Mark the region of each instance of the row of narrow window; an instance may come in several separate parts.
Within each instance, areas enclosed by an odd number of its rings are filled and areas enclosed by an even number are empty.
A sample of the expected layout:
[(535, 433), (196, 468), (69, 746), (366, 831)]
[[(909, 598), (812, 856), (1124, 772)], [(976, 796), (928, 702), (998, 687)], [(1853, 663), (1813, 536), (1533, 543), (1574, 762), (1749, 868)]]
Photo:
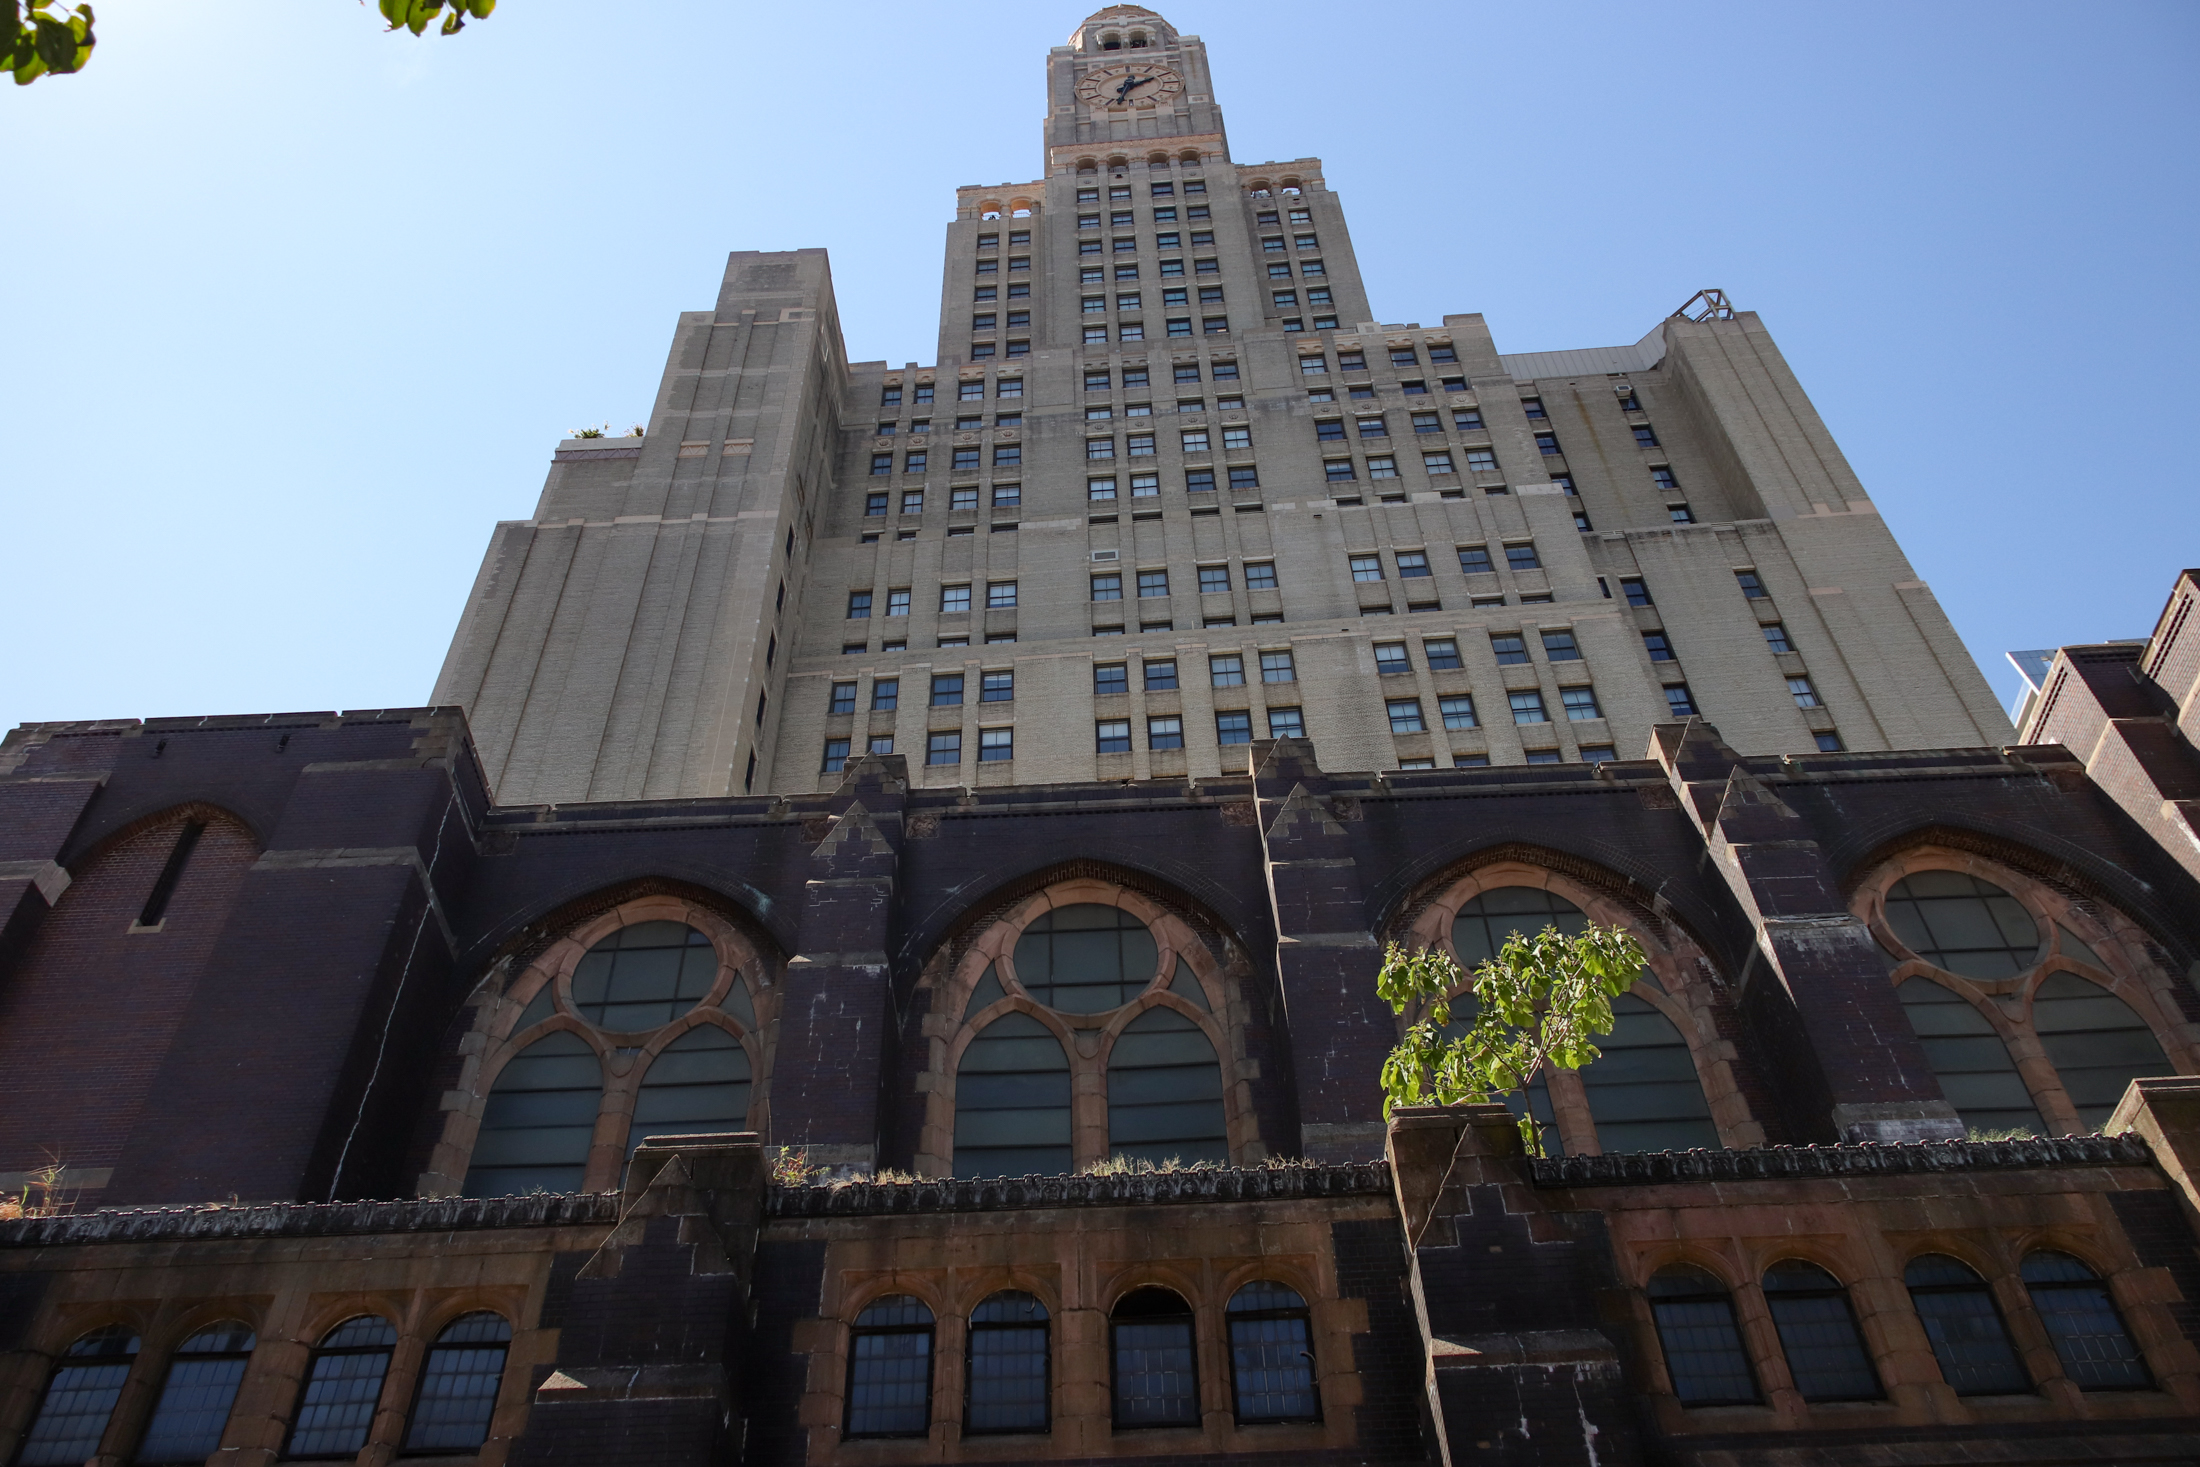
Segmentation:
[[(966, 1332), (962, 1434), (1045, 1433), (1051, 1430), (1054, 1375), (1051, 1322), (1046, 1306), (1028, 1293), (1003, 1290), (973, 1309)], [(1199, 1425), (1201, 1417), (1194, 1310), (1180, 1295), (1163, 1287), (1130, 1290), (1109, 1312), (1112, 1418), (1116, 1430)], [(873, 1301), (858, 1315), (851, 1329), (843, 1432), (848, 1438), (926, 1436), (933, 1421), (935, 1320), (931, 1309), (910, 1295), (893, 1295)], [(1234, 1418), (1240, 1425), (1321, 1420), (1308, 1309), (1304, 1297), (1281, 1283), (1260, 1280), (1238, 1289), (1225, 1308)]]
[[(1880, 1400), (1887, 1394), (1862, 1338), (1847, 1290), (1825, 1268), (1792, 1258), (1768, 1268), (1760, 1283), (1794, 1388), (1811, 1403)], [(1944, 1381), (1960, 1396), (2024, 1394), (2036, 1389), (2019, 1356), (1991, 1286), (1969, 1266), (1947, 1255), (1925, 1254), (1907, 1264), (1903, 1279)], [(1717, 1278), (1698, 1268), (1674, 1265), (1653, 1276), (1647, 1290), (1672, 1385), (1682, 1405), (1696, 1407), (1760, 1403), (1763, 1398), (1759, 1372), (1741, 1336), (1731, 1296)], [(2104, 1283), (2086, 1264), (2066, 1253), (2041, 1249), (2024, 1258), (2018, 1276), (2070, 1382), (2087, 1391), (2146, 1389), (2153, 1380)]]
[[(141, 1464), (199, 1464), (218, 1450), (258, 1339), (251, 1326), (232, 1319), (203, 1328), (179, 1345), (168, 1362), (155, 1406), (137, 1442), (120, 1447), (119, 1460)], [(387, 1319), (361, 1314), (330, 1329), (314, 1349), (292, 1410), (282, 1455), (287, 1458), (353, 1458), (365, 1445), (381, 1400), (399, 1332)], [(468, 1453), (486, 1442), (503, 1375), (512, 1331), (507, 1321), (490, 1311), (460, 1317), (442, 1330), (426, 1352), (404, 1426), (401, 1449), (408, 1453)], [(76, 1467), (99, 1454), (115, 1409), (140, 1353), (140, 1338), (126, 1326), (114, 1325), (91, 1332), (70, 1345), (55, 1368), (16, 1462), (19, 1467)]]

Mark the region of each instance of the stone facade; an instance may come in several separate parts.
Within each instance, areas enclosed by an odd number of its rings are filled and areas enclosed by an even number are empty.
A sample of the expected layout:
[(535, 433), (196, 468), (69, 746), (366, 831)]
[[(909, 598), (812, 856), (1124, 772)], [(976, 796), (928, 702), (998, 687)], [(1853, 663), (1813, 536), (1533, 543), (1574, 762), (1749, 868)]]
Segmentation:
[[(823, 251), (732, 255), (714, 309), (682, 316), (644, 438), (564, 441), (532, 518), (499, 526), (433, 697), (468, 709), (499, 801), (526, 805), (828, 788), (846, 756), (899, 751), (927, 785), (972, 787), (1235, 773), (1252, 738), (1309, 736), (1331, 767), (1380, 769), (1593, 760), (1640, 753), (1655, 722), (1702, 711), (1745, 753), (1926, 748), (2007, 742), (2009, 724), (1756, 315), (1714, 301), (1625, 346), (1502, 356), (1479, 314), (1387, 326), (1373, 320), (1342, 207), (1316, 158), (1245, 164), (1232, 159), (1201, 43), (1156, 16), (1101, 13), (1047, 57), (1046, 174), (1030, 182), (960, 189), (946, 230), (939, 341), (932, 364), (848, 363)], [(1118, 103), (1112, 91), (1127, 65), (1161, 78)]]

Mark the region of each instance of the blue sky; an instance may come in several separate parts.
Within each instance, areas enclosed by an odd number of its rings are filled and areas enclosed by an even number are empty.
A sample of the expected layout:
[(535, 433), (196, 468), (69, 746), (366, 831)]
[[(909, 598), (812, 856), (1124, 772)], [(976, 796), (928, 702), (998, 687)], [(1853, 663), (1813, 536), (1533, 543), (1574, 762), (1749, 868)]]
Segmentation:
[[(151, 0), (100, 0), (100, 46), (89, 72), (0, 93), (9, 188), (0, 228), (13, 278), (0, 338), (0, 394), (12, 443), (0, 467), (0, 573), (11, 632), (0, 645), (0, 722), (411, 705), (425, 700), (493, 522), (527, 515), (563, 430), (645, 414), (678, 311), (709, 307), (727, 250), (827, 246), (855, 359), (930, 360), (943, 228), (958, 184), (1024, 180), (1038, 173), (1043, 57), (1083, 16), (1080, 7), (970, 0), (953, 7), (513, 0), (457, 38), (390, 36), (358, 0), (294, 0), (224, 12)], [(2200, 496), (2193, 481), (2195, 149), (2200, 123), (2200, 7), (2180, 4), (1392, 4), (1329, 4), (1200, 0), (1164, 12), (1208, 43), (1238, 160), (1319, 156), (1347, 208), (1375, 312), (1387, 322), (1482, 310), (1507, 352), (1631, 342), (1703, 285), (1761, 313), (1910, 554), (2006, 701), (2005, 649), (2148, 633), (2176, 569), (2200, 561)]]

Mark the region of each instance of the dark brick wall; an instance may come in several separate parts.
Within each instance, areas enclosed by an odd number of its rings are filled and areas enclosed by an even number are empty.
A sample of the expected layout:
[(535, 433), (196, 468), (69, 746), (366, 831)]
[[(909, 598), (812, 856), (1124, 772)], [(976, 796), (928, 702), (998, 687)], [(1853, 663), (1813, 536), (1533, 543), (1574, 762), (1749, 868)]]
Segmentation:
[(1354, 1366), (1362, 1387), (1362, 1403), (1355, 1408), (1355, 1440), (1372, 1460), (1417, 1461), (1431, 1458), (1433, 1444), (1425, 1430), (1424, 1352), (1409, 1292), (1403, 1237), (1395, 1219), (1336, 1222), (1331, 1229), (1339, 1296), (1366, 1301), (1370, 1330), (1353, 1338)]
[(828, 1244), (821, 1241), (765, 1242), (757, 1247), (753, 1277), (753, 1324), (743, 1365), (748, 1463), (794, 1465), (806, 1460), (808, 1439), (798, 1417), (809, 1366), (808, 1358), (796, 1352), (793, 1343), (795, 1323), (819, 1317)]
[(2176, 1192), (2166, 1189), (2158, 1191), (2121, 1191), (2109, 1194), (2110, 1202), (2139, 1261), (2146, 1267), (2167, 1269), (2181, 1297), (2166, 1305), (2186, 1339), (2200, 1345), (2200, 1240), (2196, 1238), (2187, 1213)]

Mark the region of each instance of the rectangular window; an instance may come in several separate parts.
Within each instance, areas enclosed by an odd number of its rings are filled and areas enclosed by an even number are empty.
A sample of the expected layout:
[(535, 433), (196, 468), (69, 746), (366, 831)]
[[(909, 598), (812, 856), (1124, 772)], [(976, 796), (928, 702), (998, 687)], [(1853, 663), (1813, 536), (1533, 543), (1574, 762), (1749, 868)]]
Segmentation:
[(1278, 585), (1274, 564), (1266, 562), (1247, 562), (1244, 566), (1245, 583), (1248, 589), (1276, 589)]
[(1154, 473), (1135, 473), (1130, 476), (1129, 483), (1132, 497), (1158, 497), (1158, 475)]
[(889, 589), (886, 614), (889, 618), (898, 617), (907, 617), (910, 613), (911, 592), (907, 588)]
[(1203, 454), (1210, 452), (1210, 443), (1208, 431), (1203, 429), (1181, 431), (1181, 446), (1183, 452)]
[(1115, 457), (1115, 439), (1111, 438), (1088, 439), (1086, 445), (1086, 456), (1088, 460), (1111, 459)]
[(1126, 720), (1102, 720), (1095, 723), (1096, 752), (1103, 754), (1131, 752), (1130, 722)]
[(1228, 326), (1226, 318), (1208, 317), (1202, 319), (1202, 333), (1208, 335), (1227, 334)]
[(1664, 693), (1669, 705), (1669, 712), (1676, 716), (1683, 717), (1696, 715), (1699, 711), (1694, 704), (1689, 690), (1685, 684), (1671, 684), (1665, 686)]
[(870, 473), (875, 476), (891, 474), (893, 465), (893, 456), (890, 452), (872, 455)]
[(1371, 554), (1349, 556), (1349, 564), (1353, 580), (1357, 582), (1382, 581), (1385, 577), (1380, 555)]
[(1559, 456), (1561, 452), (1554, 433), (1537, 433), (1535, 439), (1539, 452), (1545, 456)]
[(1737, 570), (1735, 573), (1737, 581), (1745, 597), (1749, 599), (1760, 599), (1768, 596), (1755, 570)]
[(1490, 758), (1485, 752), (1475, 754), (1455, 754), (1453, 760), (1454, 768), (1477, 768), (1490, 767)]
[(1210, 656), (1211, 686), (1217, 688), (1237, 687), (1246, 685), (1242, 656), (1237, 654), (1216, 654)]
[(929, 735), (926, 763), (931, 766), (956, 765), (960, 763), (961, 736), (959, 731), (951, 732), (934, 732)]
[(1102, 696), (1127, 693), (1127, 664), (1096, 664), (1094, 672), (1094, 691), (1096, 696)]
[(1462, 661), (1454, 638), (1429, 638), (1424, 640), (1424, 654), (1429, 668), (1433, 670), (1456, 670), (1462, 667)]
[(1152, 750), (1171, 750), (1184, 748), (1181, 717), (1173, 716), (1148, 718), (1148, 747)]
[(1166, 320), (1165, 327), (1166, 335), (1172, 337), (1189, 337), (1193, 334), (1190, 318), (1171, 318)]
[(1797, 707), (1804, 709), (1816, 708), (1822, 706), (1811, 680), (1807, 677), (1798, 676), (1787, 678), (1787, 685)]
[(1456, 472), (1451, 454), (1447, 451), (1430, 451), (1423, 453), (1424, 471), (1431, 476), (1451, 475)]
[(1305, 737), (1301, 709), (1295, 708), (1272, 708), (1268, 710), (1268, 720), (1269, 736), (1276, 739)]
[(1160, 260), (1159, 265), (1159, 274), (1164, 278), (1184, 276), (1184, 265), (1181, 258)]
[(1122, 587), (1120, 574), (1116, 573), (1095, 574), (1091, 577), (1092, 601), (1118, 601), (1122, 599)]
[(880, 679), (873, 684), (871, 706), (872, 711), (895, 711), (898, 707), (898, 679)]
[(1667, 505), (1670, 520), (1675, 523), (1694, 523), (1692, 511), (1688, 505), (1684, 503)]
[(929, 383), (919, 383), (914, 390), (914, 402), (918, 405), (931, 404), (934, 400), (934, 387)]
[(1509, 568), (1515, 571), (1540, 569), (1540, 562), (1532, 543), (1524, 544), (1508, 544), (1504, 547)]
[(1544, 420), (1547, 416), (1542, 400), (1536, 397), (1528, 397), (1521, 400), (1523, 411), (1528, 418), (1534, 420)]
[(1229, 569), (1227, 565), (1198, 567), (1199, 587), (1203, 594), (1228, 592), (1230, 588)]
[(1249, 451), (1250, 445), (1250, 428), (1236, 427), (1224, 427), (1223, 432), (1223, 446), (1226, 451)]
[(827, 773), (837, 773), (843, 771), (849, 755), (851, 740), (847, 738), (835, 738), (825, 740), (821, 771)]
[(1134, 322), (1125, 322), (1120, 327), (1118, 334), (1118, 340), (1125, 342), (1131, 342), (1143, 340), (1143, 330), (1142, 323)]
[(930, 706), (960, 706), (963, 702), (964, 674), (935, 674), (931, 680)]
[(1081, 302), (1082, 314), (1095, 314), (1104, 313), (1107, 308), (1106, 296), (1096, 295), (1083, 297)]
[(868, 619), (871, 615), (873, 596), (870, 591), (859, 591), (850, 593), (848, 600), (847, 619)]
[(1466, 463), (1470, 472), (1479, 473), (1494, 473), (1498, 471), (1498, 467), (1493, 450), (1484, 449), (1468, 449), (1465, 455)]
[(1085, 373), (1085, 390), (1089, 392), (1094, 391), (1104, 391), (1109, 389), (1112, 381), (1110, 373), (1106, 371), (1095, 371)]
[(1385, 706), (1392, 733), (1418, 733), (1427, 731), (1418, 698), (1388, 699)]
[(1602, 718), (1602, 714), (1592, 688), (1581, 686), (1560, 689), (1562, 704), (1570, 721), (1583, 721)]
[(1320, 354), (1307, 354), (1299, 357), (1300, 369), (1303, 375), (1326, 375), (1328, 370), (1326, 357)]
[(1630, 607), (1647, 607), (1654, 604), (1645, 581), (1639, 578), (1622, 578), (1620, 583), (1623, 594)]
[(976, 445), (954, 448), (951, 463), (951, 470), (974, 470), (980, 467), (980, 457), (981, 451)]
[(1196, 468), (1186, 470), (1186, 486), (1188, 493), (1212, 492), (1217, 488), (1214, 473), (1211, 469)]
[(1260, 486), (1256, 470), (1253, 466), (1231, 466), (1228, 470), (1228, 482), (1233, 491), (1256, 489)]
[(1274, 291), (1272, 295), (1272, 305), (1275, 310), (1297, 310), (1297, 296), (1295, 291)]
[(967, 614), (971, 608), (971, 588), (967, 583), (942, 586), (940, 610), (944, 614)]
[(1342, 420), (1317, 420), (1315, 424), (1317, 432), (1317, 441), (1343, 441), (1346, 436)]
[(1294, 236), (1294, 243), (1297, 250), (1302, 253), (1318, 250), (1318, 236), (1311, 234), (1299, 234)]
[(978, 507), (978, 487), (974, 486), (955, 487), (951, 492), (950, 510), (959, 510), (975, 511)]
[(1443, 697), (1439, 701), (1439, 711), (1445, 728), (1450, 730), (1473, 729), (1479, 727), (1472, 697), (1465, 695)]
[(857, 685), (852, 682), (836, 682), (831, 685), (830, 694), (829, 715), (852, 714), (855, 710)]
[(1373, 648), (1378, 675), (1410, 674), (1413, 669), (1404, 643), (1376, 643)]
[(920, 475), (925, 471), (928, 463), (928, 452), (923, 450), (916, 450), (905, 453), (904, 472)]
[(1004, 581), (988, 583), (987, 609), (1010, 609), (1017, 606), (1017, 581)]
[(1138, 572), (1138, 593), (1141, 598), (1164, 597), (1169, 594), (1168, 575), (1165, 569)]
[(1458, 553), (1461, 570), (1468, 574), (1493, 572), (1494, 568), (1486, 546), (1459, 546)]
[(1492, 633), (1490, 639), (1493, 653), (1500, 666), (1529, 664), (1531, 659), (1522, 636), (1516, 633)]
[(1814, 736), (1816, 749), (1820, 752), (1842, 752), (1845, 747), (1837, 731), (1818, 731)]
[(1579, 651), (1573, 635), (1570, 631), (1543, 631), (1541, 637), (1547, 660), (1553, 662), (1581, 660)]
[(900, 511), (904, 514), (921, 514), (924, 507), (924, 490), (913, 490), (903, 492)]
[(1014, 697), (1014, 674), (1012, 670), (984, 672), (981, 676), (981, 701), (986, 703), (1012, 701)]
[(1453, 412), (1454, 428), (1463, 431), (1482, 431), (1485, 427), (1478, 409), (1458, 409)]
[(898, 386), (889, 386), (882, 389), (881, 398), (881, 406), (898, 406), (903, 402), (902, 389)]
[(1127, 437), (1126, 449), (1129, 456), (1153, 456), (1155, 452), (1155, 444), (1154, 435), (1149, 434), (1132, 434)]
[(1563, 763), (1563, 757), (1557, 749), (1531, 749), (1526, 751), (1526, 762), (1531, 765), (1547, 765)]
[(1249, 744), (1252, 740), (1251, 715), (1246, 710), (1216, 713), (1217, 740), (1220, 745), (1236, 745)]
[(1639, 447), (1659, 447), (1659, 442), (1652, 428), (1647, 425), (1635, 425), (1632, 429), (1634, 439)]
[(1286, 683), (1295, 681), (1295, 666), (1292, 652), (1287, 651), (1275, 651), (1260, 653), (1260, 664), (1263, 683)]
[(1393, 479), (1398, 477), (1394, 457), (1386, 455), (1372, 455), (1366, 460), (1370, 480)]
[(1117, 496), (1117, 482), (1113, 477), (1088, 479), (1088, 501), (1114, 500)]
[(1395, 555), (1398, 573), (1401, 579), (1427, 578), (1431, 575), (1425, 551), (1397, 551)]
[(1004, 484), (993, 487), (992, 502), (996, 507), (1020, 505), (1020, 484)]
[(1009, 727), (980, 729), (979, 738), (979, 762), (1001, 762), (1013, 760), (1013, 729)]
[(1340, 351), (1338, 358), (1339, 370), (1347, 373), (1362, 372), (1367, 371), (1364, 352), (1359, 351)]
[(1437, 433), (1443, 431), (1440, 414), (1433, 412), (1413, 412), (1410, 417), (1415, 434)]
[(1668, 662), (1675, 661), (1676, 657), (1667, 633), (1662, 630), (1642, 632), (1643, 641), (1650, 660), (1654, 662)]
[(1020, 445), (997, 445), (994, 450), (993, 463), (996, 468), (1003, 467), (1020, 466), (1021, 452)]
[(1541, 724), (1549, 721), (1540, 691), (1521, 691), (1508, 694), (1508, 701), (1516, 725)]
[(970, 354), (973, 360), (981, 360), (991, 358), (995, 355), (995, 344), (989, 341), (973, 343)]
[(1788, 638), (1783, 623), (1765, 624), (1762, 629), (1769, 649), (1776, 653), (1791, 653), (1795, 650)]
[(1085, 344), (1102, 344), (1108, 342), (1108, 328), (1104, 325), (1087, 325), (1082, 332), (1082, 339)]
[(1661, 466), (1653, 466), (1650, 471), (1655, 485), (1662, 490), (1671, 491), (1678, 489), (1677, 478), (1669, 467)]
[(1316, 278), (1325, 276), (1325, 266), (1323, 261), (1319, 259), (1307, 259), (1300, 262), (1301, 275), (1308, 278)]
[(1143, 687), (1146, 692), (1175, 691), (1179, 686), (1176, 662), (1172, 660), (1149, 660), (1143, 663)]
[(1118, 282), (1137, 281), (1140, 277), (1139, 267), (1136, 263), (1116, 264), (1113, 273), (1113, 278)]

